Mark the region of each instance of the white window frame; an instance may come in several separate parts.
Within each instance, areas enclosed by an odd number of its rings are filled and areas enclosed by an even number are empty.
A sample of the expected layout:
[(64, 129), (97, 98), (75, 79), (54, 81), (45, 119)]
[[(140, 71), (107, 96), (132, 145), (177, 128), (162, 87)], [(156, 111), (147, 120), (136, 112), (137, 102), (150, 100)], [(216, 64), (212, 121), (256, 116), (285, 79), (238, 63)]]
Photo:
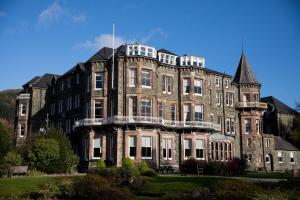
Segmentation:
[(266, 139), (265, 142), (265, 147), (268, 147), (266, 148), (270, 147), (271, 140), (270, 139)]
[[(152, 100), (150, 99), (142, 99), (141, 102), (141, 116), (145, 118), (143, 119), (146, 121), (151, 121), (152, 113)], [(147, 112), (147, 111), (150, 107), (150, 113)]]
[(216, 87), (220, 87), (220, 77), (216, 76), (215, 79), (215, 83)]
[[(26, 116), (27, 114), (27, 104), (20, 104), (20, 116)], [(23, 110), (23, 108), (24, 108), (24, 109)], [(24, 111), (26, 112), (23, 112)]]
[[(186, 77), (187, 78), (183, 78), (183, 94), (185, 95), (189, 95), (191, 91), (191, 79)], [(187, 91), (188, 89), (188, 93)]]
[(229, 80), (227, 79), (225, 79), (225, 84), (224, 82), (225, 88), (229, 88)]
[[(104, 102), (105, 101), (101, 100), (98, 99), (94, 101), (94, 118), (100, 118), (100, 119), (105, 117), (103, 116), (104, 114), (104, 104), (103, 106)], [(96, 111), (97, 109), (101, 110), (102, 114), (101, 113), (102, 117), (96, 117)], [(97, 108), (96, 106), (97, 104)]]
[[(192, 157), (192, 139), (184, 139), (184, 159), (190, 159), (188, 158)], [(190, 150), (190, 154), (188, 157), (186, 154), (186, 149), (189, 149)]]
[[(195, 78), (194, 81), (194, 94), (197, 96), (202, 96), (203, 92), (202, 86), (203, 84), (203, 80), (199, 78)], [(199, 92), (195, 90), (198, 88), (200, 88), (200, 93), (197, 93)]]
[[(199, 160), (205, 160), (205, 150), (204, 152), (205, 148), (205, 140), (203, 139), (196, 139), (196, 159)], [(203, 152), (202, 153), (203, 157), (197, 157), (197, 150), (200, 150), (200, 153), (202, 149)], [(201, 144), (202, 142), (202, 146)]]
[[(175, 123), (176, 119), (177, 119), (176, 114), (177, 114), (176, 109), (176, 104), (171, 104), (171, 119), (172, 123)], [(174, 115), (174, 119), (173, 117)]]
[(217, 101), (216, 105), (219, 106), (221, 106), (222, 102), (221, 101), (222, 97), (222, 93), (220, 91), (216, 91), (216, 97)]
[[(244, 119), (245, 129), (245, 134), (251, 134), (252, 132), (252, 125), (251, 118), (246, 118)], [(250, 124), (250, 130), (248, 133), (247, 130), (247, 124)]]
[[(150, 70), (142, 70), (141, 73), (141, 82), (142, 88), (151, 88), (152, 86), (152, 71)], [(149, 80), (150, 84), (151, 85), (145, 85), (145, 82), (146, 84)], [(149, 76), (149, 77), (146, 76), (150, 75)]]
[[(195, 121), (200, 122), (204, 121), (203, 120), (204, 114), (204, 106), (202, 105), (195, 105)], [(196, 113), (202, 113), (200, 114), (201, 116), (201, 117), (199, 120), (197, 116), (196, 118)]]
[[(141, 139), (141, 153), (142, 159), (152, 159), (152, 137), (150, 136), (142, 136)], [(142, 153), (142, 148), (150, 148), (150, 150), (151, 156), (143, 156)], [(148, 141), (146, 140), (150, 140), (150, 142)]]
[[(294, 164), (295, 162), (295, 156), (294, 158), (295, 152), (290, 152), (290, 163)], [(293, 162), (292, 160), (293, 158)]]
[(172, 92), (172, 77), (166, 77), (166, 89), (168, 94), (171, 94)]
[[(24, 123), (19, 123), (19, 137), (24, 137), (25, 135), (25, 131), (26, 133), (25, 129), (26, 127)], [(22, 126), (23, 128), (24, 133), (22, 135)]]
[[(104, 77), (103, 73), (95, 73), (95, 83), (94, 81), (95, 85), (95, 88), (93, 89), (98, 90), (103, 90), (104, 86)], [(100, 82), (101, 86), (99, 87), (97, 87), (97, 83)], [(100, 77), (100, 79), (99, 80), (96, 78)]]
[(282, 152), (280, 151), (277, 152), (278, 163), (283, 163), (283, 161)]
[[(137, 150), (137, 144), (136, 140), (137, 142), (136, 138), (138, 137), (134, 136), (129, 136), (129, 140), (128, 138), (129, 143), (128, 148), (129, 146), (128, 154), (129, 158), (134, 159), (136, 158)], [(131, 156), (131, 148), (135, 148), (135, 156)]]
[(137, 74), (137, 70), (136, 68), (132, 68), (130, 69), (129, 70), (129, 87), (136, 87)]
[[(162, 154), (163, 154), (162, 156), (164, 160), (172, 160), (172, 139), (170, 138), (163, 138), (162, 141), (162, 150), (163, 150)], [(164, 152), (165, 150), (165, 154), (164, 156)]]
[[(191, 120), (191, 104), (184, 104), (184, 110), (183, 108), (184, 112), (184, 123), (192, 121)], [(190, 120), (187, 120), (188, 119)]]
[(137, 97), (135, 96), (130, 96), (129, 99), (129, 117), (130, 121), (134, 121), (137, 114)]
[[(98, 138), (93, 138), (93, 159), (101, 159), (102, 155), (102, 138), (100, 137)], [(99, 141), (99, 144), (100, 156), (98, 157), (95, 156), (95, 142), (98, 141)]]
[(256, 119), (255, 122), (256, 133), (259, 134), (260, 134), (260, 120), (258, 119)]
[(164, 106), (162, 102), (158, 102), (158, 117), (163, 119), (164, 117)]

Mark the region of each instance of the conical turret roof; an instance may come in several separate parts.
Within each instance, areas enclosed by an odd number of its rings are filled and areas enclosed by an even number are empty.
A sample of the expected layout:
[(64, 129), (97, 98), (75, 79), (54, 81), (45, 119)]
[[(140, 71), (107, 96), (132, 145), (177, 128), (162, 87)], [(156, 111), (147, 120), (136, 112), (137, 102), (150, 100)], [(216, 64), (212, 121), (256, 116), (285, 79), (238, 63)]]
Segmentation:
[(234, 77), (233, 82), (233, 83), (240, 84), (260, 84), (258, 80), (256, 78), (249, 64), (248, 63), (245, 55), (243, 51), (242, 53), (237, 70)]

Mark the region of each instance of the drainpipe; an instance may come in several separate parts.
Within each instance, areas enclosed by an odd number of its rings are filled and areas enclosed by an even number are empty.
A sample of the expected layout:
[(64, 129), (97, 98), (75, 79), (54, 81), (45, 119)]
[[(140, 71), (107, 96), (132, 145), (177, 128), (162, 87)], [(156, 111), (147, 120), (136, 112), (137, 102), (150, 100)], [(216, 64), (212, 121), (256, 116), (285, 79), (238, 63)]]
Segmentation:
[[(123, 115), (125, 118), (126, 120), (126, 65), (127, 59), (126, 55), (125, 55), (122, 68), (123, 72), (123, 84), (122, 82), (123, 86)], [(126, 129), (125, 131), (125, 126), (124, 124), (122, 128), (123, 140), (123, 151), (122, 156), (124, 160), (125, 157), (125, 137)]]
[(158, 139), (158, 166), (160, 169), (160, 164), (161, 160), (160, 162), (161, 158), (161, 140), (160, 129), (157, 129)]
[[(224, 83), (224, 73), (222, 76), (222, 98), (223, 112), (223, 129), (225, 135), (225, 98)], [(222, 132), (222, 127), (221, 130)]]

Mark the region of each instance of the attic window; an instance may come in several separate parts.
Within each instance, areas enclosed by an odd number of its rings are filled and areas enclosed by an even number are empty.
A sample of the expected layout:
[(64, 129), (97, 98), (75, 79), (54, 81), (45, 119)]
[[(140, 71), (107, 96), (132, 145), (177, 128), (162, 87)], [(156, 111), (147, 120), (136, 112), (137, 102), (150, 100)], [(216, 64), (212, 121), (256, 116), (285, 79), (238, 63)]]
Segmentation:
[(131, 45), (127, 45), (127, 55), (132, 56), (145, 56), (149, 57), (156, 58), (156, 52), (155, 48), (142, 45), (137, 44), (133, 44)]
[(180, 65), (183, 66), (188, 66), (203, 67), (204, 65), (204, 60), (203, 58), (192, 56), (187, 55), (180, 57)]
[(173, 55), (160, 52), (158, 54), (158, 58), (161, 63), (167, 63), (165, 64), (175, 65), (176, 56)]

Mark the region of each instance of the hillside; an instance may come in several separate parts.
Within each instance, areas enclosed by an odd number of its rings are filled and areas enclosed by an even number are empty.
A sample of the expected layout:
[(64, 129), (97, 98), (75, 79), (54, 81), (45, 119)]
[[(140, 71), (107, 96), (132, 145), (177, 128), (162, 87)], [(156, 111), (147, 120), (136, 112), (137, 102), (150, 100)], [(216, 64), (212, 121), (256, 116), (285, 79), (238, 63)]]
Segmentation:
[(16, 97), (21, 90), (22, 89), (12, 89), (10, 90), (6, 90), (0, 91), (0, 119), (2, 118), (7, 120), (12, 125), (13, 125), (15, 116), (15, 103)]

